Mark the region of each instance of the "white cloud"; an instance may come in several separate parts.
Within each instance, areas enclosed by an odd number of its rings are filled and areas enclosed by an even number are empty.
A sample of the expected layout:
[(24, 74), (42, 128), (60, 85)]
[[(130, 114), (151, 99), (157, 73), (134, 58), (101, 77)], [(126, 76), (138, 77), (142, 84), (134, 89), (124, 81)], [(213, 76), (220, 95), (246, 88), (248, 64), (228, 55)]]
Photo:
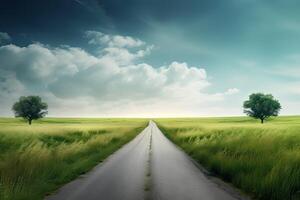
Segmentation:
[(235, 88), (231, 88), (227, 90), (224, 94), (229, 95), (235, 94), (239, 92), (239, 89)]
[(114, 42), (108, 41), (101, 50), (101, 54), (93, 55), (80, 48), (66, 46), (54, 48), (38, 43), (22, 47), (11, 44), (0, 47), (1, 73), (6, 75), (0, 78), (0, 103), (9, 104), (20, 95), (39, 94), (49, 102), (50, 114), (55, 115), (110, 116), (164, 116), (195, 115), (208, 113), (214, 107), (213, 102), (218, 102), (223, 100), (225, 96), (237, 93), (238, 89), (232, 88), (222, 93), (210, 94), (205, 91), (210, 86), (205, 69), (189, 65), (185, 63), (173, 62), (167, 66), (155, 67), (143, 62), (137, 62), (137, 58), (142, 58), (149, 52), (151, 47), (144, 45), (134, 52), (129, 51), (128, 47), (141, 46), (139, 40), (131, 38), (127, 43), (122, 39), (116, 39), (112, 36), (101, 33), (101, 37), (108, 38)]
[(11, 38), (8, 33), (4, 32), (0, 32), (0, 44), (2, 44), (3, 43), (11, 40)]
[(128, 36), (112, 35), (105, 34), (101, 32), (93, 31), (86, 31), (86, 36), (89, 40), (90, 38), (89, 43), (92, 44), (98, 44), (107, 45), (110, 47), (122, 47), (120, 48), (129, 47), (139, 47), (145, 44), (144, 42), (138, 39), (134, 39), (134, 38)]
[(85, 33), (87, 38), (89, 39), (89, 44), (99, 45), (98, 50), (99, 56), (107, 57), (108, 59), (112, 59), (117, 62), (121, 65), (127, 65), (138, 59), (143, 57), (149, 54), (153, 48), (153, 45), (146, 46), (145, 42), (128, 36), (112, 35), (105, 34), (101, 32), (93, 31), (86, 31)]

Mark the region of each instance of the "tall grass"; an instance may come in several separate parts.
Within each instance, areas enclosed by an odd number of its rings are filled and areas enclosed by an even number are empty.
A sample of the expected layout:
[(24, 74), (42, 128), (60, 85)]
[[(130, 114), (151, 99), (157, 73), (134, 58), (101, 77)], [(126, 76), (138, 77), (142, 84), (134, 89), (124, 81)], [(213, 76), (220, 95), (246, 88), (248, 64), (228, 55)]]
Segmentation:
[(273, 200), (283, 200), (300, 199), (300, 117), (281, 117), (277, 119), (272, 119), (264, 124), (260, 124), (256, 121), (245, 117), (239, 118), (215, 118), (193, 119), (165, 119), (157, 120), (164, 133), (197, 161), (213, 173), (232, 183), (246, 192), (258, 199)]
[(43, 199), (46, 194), (53, 191), (63, 184), (75, 178), (79, 175), (86, 172), (113, 152), (129, 141), (139, 133), (146, 125), (146, 120), (114, 119), (46, 119), (36, 122), (31, 127), (17, 119), (0, 119), (0, 199), (7, 200), (28, 200)]

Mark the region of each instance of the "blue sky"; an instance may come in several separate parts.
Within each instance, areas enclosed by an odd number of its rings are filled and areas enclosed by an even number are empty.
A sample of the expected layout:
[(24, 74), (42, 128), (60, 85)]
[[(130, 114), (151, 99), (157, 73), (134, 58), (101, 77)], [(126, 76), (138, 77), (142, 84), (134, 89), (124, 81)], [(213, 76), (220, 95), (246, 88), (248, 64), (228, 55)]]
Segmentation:
[(300, 2), (296, 0), (230, 0), (226, 1), (220, 0), (209, 1), (195, 0), (184, 1), (178, 0), (171, 1), (163, 0), (55, 0), (43, 1), (31, 0), (27, 1), (3, 0), (0, 6), (0, 63), (0, 115), (11, 115), (11, 104), (22, 95), (40, 95), (48, 102), (50, 116), (203, 116), (242, 115), (242, 102), (253, 92), (272, 93), (282, 104), (282, 114), (299, 114), (300, 106), (300, 12)]

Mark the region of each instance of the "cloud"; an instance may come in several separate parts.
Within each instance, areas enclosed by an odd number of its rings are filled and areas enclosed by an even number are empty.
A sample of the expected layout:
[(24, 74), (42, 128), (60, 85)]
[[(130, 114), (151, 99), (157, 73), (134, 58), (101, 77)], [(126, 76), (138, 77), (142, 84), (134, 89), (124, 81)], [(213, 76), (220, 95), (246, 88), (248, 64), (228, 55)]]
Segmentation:
[[(163, 115), (198, 114), (199, 108), (204, 105), (223, 100), (225, 96), (239, 92), (235, 87), (223, 93), (210, 94), (205, 91), (211, 84), (208, 80), (205, 69), (180, 62), (173, 62), (168, 65), (155, 67), (143, 62), (138, 62), (136, 58), (142, 58), (150, 52), (149, 47), (136, 39), (124, 37), (128, 42), (120, 42), (112, 36), (101, 33), (101, 37), (110, 38), (101, 49), (101, 53), (94, 55), (80, 48), (66, 46), (52, 47), (37, 43), (22, 47), (13, 44), (0, 46), (1, 74), (0, 79), (1, 97), (10, 95), (10, 97), (1, 98), (1, 101), (9, 102), (21, 95), (37, 94), (43, 96), (50, 104), (50, 113), (62, 114), (62, 109), (65, 115), (84, 114), (91, 116), (99, 114), (114, 115), (133, 115), (138, 116), (150, 114), (154, 115), (159, 113)], [(134, 53), (128, 49), (134, 46), (140, 46)]]
[(4, 32), (0, 32), (0, 44), (7, 42), (11, 40), (11, 38), (8, 33)]
[(113, 35), (105, 34), (101, 32), (93, 31), (86, 31), (85, 36), (89, 39), (88, 43), (90, 44), (97, 45), (96, 48), (99, 55), (97, 56), (102, 56), (107, 58), (112, 59), (117, 62), (121, 65), (127, 65), (140, 58), (142, 58), (150, 53), (153, 48), (153, 45), (146, 46), (146, 43), (138, 39), (133, 38), (128, 36)]
[(127, 49), (125, 48), (113, 47), (109, 47), (102, 49), (100, 55), (108, 59), (111, 59), (117, 62), (121, 65), (127, 65), (140, 58), (142, 58), (150, 53), (152, 46), (150, 46), (145, 49), (139, 50), (135, 52), (131, 52)]
[(89, 43), (92, 44), (99, 45), (99, 44), (103, 45), (107, 45), (110, 47), (130, 47), (128, 48), (135, 47), (139, 47), (146, 44), (144, 42), (138, 39), (135, 39), (129, 36), (113, 35), (103, 34), (105, 33), (94, 31), (86, 31), (86, 36), (89, 40)]
[[(190, 67), (185, 63), (174, 62), (169, 65), (156, 68), (145, 63), (136, 64), (132, 63), (124, 67), (122, 62), (117, 56), (122, 57), (123, 52), (118, 51), (113, 54), (108, 52), (100, 57), (93, 56), (82, 49), (69, 47), (52, 48), (39, 44), (32, 44), (26, 47), (21, 47), (14, 45), (8, 45), (0, 47), (0, 58), (3, 62), (2, 70), (15, 75), (16, 79), (23, 84), (26, 88), (44, 90), (48, 90), (58, 97), (63, 98), (79, 97), (84, 95), (111, 100), (121, 97), (128, 99), (134, 99), (140, 97), (145, 97), (150, 98), (164, 91), (171, 90), (185, 90), (192, 86), (199, 91), (209, 85), (206, 79), (206, 73), (204, 69), (194, 67)], [(127, 52), (126, 56), (135, 56)]]
[(235, 88), (231, 88), (227, 90), (224, 94), (229, 95), (235, 94), (239, 92), (239, 89)]

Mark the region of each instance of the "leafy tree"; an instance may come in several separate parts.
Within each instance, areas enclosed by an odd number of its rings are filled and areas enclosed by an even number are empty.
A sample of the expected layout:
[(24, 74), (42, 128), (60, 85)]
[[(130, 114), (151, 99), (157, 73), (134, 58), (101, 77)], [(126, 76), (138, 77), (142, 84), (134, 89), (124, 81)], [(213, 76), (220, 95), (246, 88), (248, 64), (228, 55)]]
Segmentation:
[(281, 106), (278, 100), (274, 99), (274, 97), (270, 94), (256, 93), (254, 93), (249, 96), (249, 100), (246, 100), (243, 105), (244, 109), (244, 113), (251, 117), (256, 118), (261, 120), (261, 123), (264, 123), (264, 120), (271, 116), (278, 116)]
[(47, 114), (47, 110), (48, 106), (46, 103), (42, 102), (41, 98), (38, 96), (26, 96), (28, 97), (23, 96), (19, 98), (19, 101), (14, 104), (12, 108), (15, 114), (15, 117), (21, 117), (27, 120), (30, 126), (32, 122), (32, 121), (37, 119), (42, 118)]

